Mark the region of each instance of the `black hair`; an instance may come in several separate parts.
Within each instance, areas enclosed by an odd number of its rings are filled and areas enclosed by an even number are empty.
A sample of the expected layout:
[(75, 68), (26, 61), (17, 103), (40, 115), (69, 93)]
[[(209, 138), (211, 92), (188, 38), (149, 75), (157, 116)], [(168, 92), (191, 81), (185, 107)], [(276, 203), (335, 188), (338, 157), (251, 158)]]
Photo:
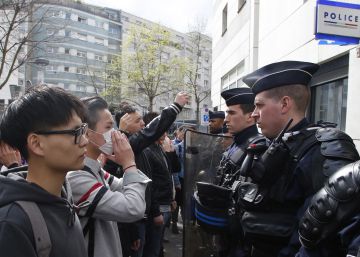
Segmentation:
[(240, 105), (240, 109), (242, 110), (244, 114), (251, 113), (254, 111), (255, 107), (255, 105), (253, 104), (238, 104)]
[(119, 126), (120, 120), (126, 113), (131, 114), (129, 113), (134, 113), (138, 110), (127, 102), (123, 102), (119, 104), (119, 111), (115, 113), (115, 121), (118, 128)]
[(85, 122), (88, 123), (88, 127), (93, 130), (95, 130), (96, 125), (99, 120), (99, 116), (98, 112), (105, 109), (108, 109), (108, 105), (106, 101), (102, 98), (98, 96), (95, 96), (91, 97), (86, 97), (81, 99), (82, 103), (83, 102), (86, 107), (86, 111)]
[(159, 116), (159, 113), (157, 112), (149, 112), (143, 116), (143, 118), (145, 125), (146, 126), (155, 118)]
[(10, 146), (18, 149), (23, 157), (27, 160), (29, 156), (27, 148), (27, 138), (30, 133), (40, 130), (50, 130), (55, 127), (67, 124), (71, 119), (75, 112), (84, 122), (85, 114), (85, 108), (81, 101), (75, 96), (60, 88), (54, 87), (49, 87), (46, 85), (32, 87), (27, 93), (10, 104), (5, 111), (1, 120), (0, 127), (1, 139)]

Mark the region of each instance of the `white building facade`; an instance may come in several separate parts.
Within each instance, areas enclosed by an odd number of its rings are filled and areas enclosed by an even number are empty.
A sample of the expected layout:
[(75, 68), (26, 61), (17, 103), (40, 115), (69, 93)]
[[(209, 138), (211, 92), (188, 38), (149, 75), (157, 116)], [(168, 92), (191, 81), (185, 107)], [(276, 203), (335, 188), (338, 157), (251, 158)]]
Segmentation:
[[(213, 32), (213, 44), (212, 97), (213, 105), (219, 109), (225, 110), (224, 100), (219, 96), (221, 91), (229, 88), (243, 86), (241, 78), (248, 73), (269, 63), (288, 60), (306, 61), (320, 64), (320, 68), (313, 78), (311, 85), (312, 98), (308, 112), (308, 119), (313, 122), (323, 120), (337, 123), (339, 128), (346, 132), (355, 139), (360, 139), (360, 124), (357, 123), (358, 109), (356, 102), (360, 94), (359, 86), (360, 82), (360, 55), (359, 45), (321, 45), (315, 38), (316, 6), (316, 0), (226, 0), (216, 0), (213, 7), (215, 28)], [(359, 4), (359, 1), (347, 1), (347, 2)]]

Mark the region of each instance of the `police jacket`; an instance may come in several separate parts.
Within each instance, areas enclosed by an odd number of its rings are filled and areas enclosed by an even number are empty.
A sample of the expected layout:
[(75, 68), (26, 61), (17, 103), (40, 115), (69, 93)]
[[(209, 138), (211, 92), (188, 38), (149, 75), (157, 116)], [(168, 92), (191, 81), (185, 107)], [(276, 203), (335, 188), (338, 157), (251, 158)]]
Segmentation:
[(359, 156), (350, 137), (337, 129), (325, 125), (311, 126), (305, 118), (284, 135), (281, 145), (282, 149), (281, 156), (277, 154), (273, 156), (276, 162), (268, 158), (266, 164), (263, 158), (266, 154), (271, 157), (268, 150), (259, 160), (255, 161), (250, 176), (252, 182), (247, 191), (242, 192), (242, 203), (244, 211), (241, 220), (241, 224), (247, 239), (252, 249), (252, 256), (294, 256), (300, 246), (297, 233), (299, 218), (304, 212), (310, 199), (323, 185), (326, 180), (340, 167), (357, 160)]
[(222, 159), (219, 166), (218, 173), (219, 181), (217, 184), (225, 186), (231, 186), (235, 178), (232, 178), (232, 176), (241, 166), (245, 158), (246, 154), (246, 149), (249, 145), (254, 143), (261, 144), (266, 144), (266, 138), (259, 133), (256, 124), (246, 128), (240, 132), (234, 134), (233, 141), (234, 141), (227, 149), (223, 154)]
[(299, 236), (302, 246), (297, 256), (300, 257), (345, 257), (360, 256), (360, 208), (359, 204), (360, 198), (360, 160), (343, 167), (332, 175), (326, 182), (323, 188), (318, 191), (312, 198), (308, 208), (301, 219), (299, 226)]

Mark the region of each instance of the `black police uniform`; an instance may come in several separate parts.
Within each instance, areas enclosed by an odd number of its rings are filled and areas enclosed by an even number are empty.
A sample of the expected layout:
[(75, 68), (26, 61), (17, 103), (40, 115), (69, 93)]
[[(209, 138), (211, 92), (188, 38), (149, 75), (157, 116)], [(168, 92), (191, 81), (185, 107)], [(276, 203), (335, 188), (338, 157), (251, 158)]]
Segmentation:
[[(310, 199), (323, 185), (324, 181), (340, 167), (357, 160), (359, 156), (350, 137), (344, 133), (332, 127), (329, 127), (327, 123), (312, 125), (304, 118), (283, 136), (280, 140), (276, 140), (261, 157), (253, 161), (251, 168), (246, 174), (252, 182), (240, 185), (237, 189), (241, 199), (241, 204), (244, 212), (240, 222), (244, 232), (245, 240), (251, 249), (251, 257), (295, 256), (300, 246), (297, 230), (299, 219), (304, 212)], [(307, 85), (318, 68), (315, 64), (302, 62), (288, 61), (268, 65), (244, 77), (243, 81), (252, 87), (254, 94), (266, 90), (284, 85), (298, 84)]]
[[(252, 125), (233, 135), (234, 142), (224, 153), (217, 172), (218, 178), (216, 184), (212, 184), (199, 182), (197, 186), (198, 191), (195, 193), (196, 205), (196, 215), (198, 223), (203, 228), (212, 233), (220, 233), (223, 235), (217, 238), (220, 243), (219, 256), (230, 256), (241, 247), (238, 247), (239, 240), (242, 241), (241, 236), (238, 219), (239, 215), (234, 204), (233, 193), (233, 185), (235, 181), (241, 179), (240, 170), (242, 163), (246, 156), (246, 148), (251, 144), (261, 144), (266, 145), (266, 138), (259, 133), (256, 125)], [(253, 104), (254, 98), (250, 88), (237, 88), (224, 91), (221, 95), (226, 101), (227, 106), (242, 104)]]
[(299, 229), (299, 234), (302, 247), (297, 256), (300, 257), (333, 257), (360, 256), (360, 160), (342, 168), (332, 175), (321, 190), (313, 197), (309, 206), (300, 222)]

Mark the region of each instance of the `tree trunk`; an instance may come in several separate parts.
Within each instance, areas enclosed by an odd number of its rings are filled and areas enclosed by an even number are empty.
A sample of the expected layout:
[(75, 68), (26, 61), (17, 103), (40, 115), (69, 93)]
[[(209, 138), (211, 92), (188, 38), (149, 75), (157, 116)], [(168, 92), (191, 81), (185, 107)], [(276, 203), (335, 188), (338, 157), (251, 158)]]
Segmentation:
[(153, 112), (153, 105), (154, 97), (149, 97), (149, 103), (148, 110), (149, 112)]
[(200, 116), (200, 102), (198, 101), (196, 101), (196, 124), (199, 126), (201, 122), (199, 121), (201, 121)]

